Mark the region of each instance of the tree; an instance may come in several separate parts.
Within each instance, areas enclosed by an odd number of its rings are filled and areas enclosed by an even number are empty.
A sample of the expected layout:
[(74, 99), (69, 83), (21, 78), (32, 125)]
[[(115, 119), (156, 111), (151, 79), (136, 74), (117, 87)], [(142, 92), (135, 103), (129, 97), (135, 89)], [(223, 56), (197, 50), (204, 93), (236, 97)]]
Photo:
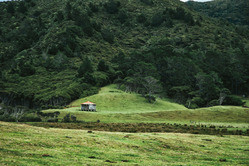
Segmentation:
[(118, 18), (119, 20), (122, 24), (127, 20), (128, 16), (126, 12), (127, 11), (122, 10), (120, 11), (119, 12)]
[(108, 29), (103, 29), (101, 33), (102, 36), (104, 40), (110, 43), (111, 44), (115, 43), (114, 42), (114, 36), (113, 32), (112, 32)]
[(229, 96), (230, 92), (228, 89), (224, 88), (221, 90), (220, 91), (219, 101), (218, 99), (219, 103), (219, 105), (222, 105), (223, 102), (227, 96), (228, 94)]
[(70, 1), (68, 1), (65, 8), (66, 15), (68, 20), (71, 20), (72, 18), (72, 7), (70, 3)]
[(78, 75), (76, 76), (81, 77), (89, 77), (93, 71), (93, 67), (91, 62), (88, 57), (85, 57), (83, 61), (78, 70)]
[(145, 77), (143, 83), (142, 83), (145, 89), (145, 93), (148, 95), (148, 100), (150, 103), (155, 100), (153, 96), (156, 93), (161, 92), (162, 88), (159, 82), (160, 81), (151, 76), (147, 76), (149, 77)]
[(197, 85), (200, 96), (207, 102), (208, 102), (215, 99), (216, 99), (216, 101), (219, 96), (220, 88), (222, 84), (221, 80), (220, 79), (216, 73), (213, 72), (209, 74), (202, 73), (198, 73), (196, 76)]
[(97, 67), (98, 71), (100, 71), (107, 72), (109, 69), (109, 67), (103, 59), (102, 58), (99, 62)]
[(152, 17), (151, 21), (151, 25), (156, 27), (161, 25), (163, 23), (164, 19), (163, 15), (161, 14), (163, 13), (157, 13)]
[(12, 2), (8, 2), (7, 7), (7, 12), (11, 14), (14, 14), (15, 12), (15, 8), (13, 3)]
[(61, 10), (57, 12), (55, 17), (55, 21), (61, 22), (60, 21), (64, 20), (64, 16), (62, 11)]
[(24, 1), (20, 1), (19, 4), (18, 8), (18, 12), (23, 13), (23, 14), (27, 12), (27, 7), (26, 9), (25, 2)]
[(120, 6), (120, 2), (119, 1), (109, 0), (104, 6), (107, 12), (111, 14), (114, 14), (118, 13), (119, 9), (118, 7)]

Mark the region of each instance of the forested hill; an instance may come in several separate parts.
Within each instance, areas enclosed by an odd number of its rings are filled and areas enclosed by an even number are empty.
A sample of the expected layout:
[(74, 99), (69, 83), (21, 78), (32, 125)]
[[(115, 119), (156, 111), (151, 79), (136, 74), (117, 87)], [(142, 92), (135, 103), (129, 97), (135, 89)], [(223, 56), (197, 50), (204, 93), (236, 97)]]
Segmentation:
[(249, 26), (249, 1), (247, 0), (216, 0), (212, 1), (203, 3), (200, 3), (192, 1), (187, 2), (187, 4), (197, 11), (205, 14), (211, 17), (213, 17), (223, 19), (235, 24), (241, 25), (245, 25)]
[(151, 103), (154, 99), (153, 95), (167, 96), (191, 108), (223, 104), (241, 104), (238, 98), (230, 95), (235, 94), (243, 94), (248, 95), (249, 86), (249, 33), (247, 29), (236, 27), (225, 22), (214, 20), (196, 12), (188, 7), (185, 3), (175, 0), (108, 0), (104, 1), (92, 0), (23, 0), (23, 1), (0, 2), (0, 99), (6, 105), (32, 107), (47, 107), (64, 105), (75, 99), (96, 93), (98, 88), (107, 84), (114, 83), (118, 84), (122, 89), (143, 94)]

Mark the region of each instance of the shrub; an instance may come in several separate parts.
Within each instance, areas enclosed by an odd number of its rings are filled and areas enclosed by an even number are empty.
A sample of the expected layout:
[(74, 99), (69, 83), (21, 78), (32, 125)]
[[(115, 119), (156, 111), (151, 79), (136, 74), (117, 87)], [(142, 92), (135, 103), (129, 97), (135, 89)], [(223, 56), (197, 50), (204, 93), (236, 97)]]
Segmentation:
[(219, 105), (219, 101), (217, 100), (210, 100), (212, 101), (208, 102), (207, 106), (209, 107)]
[(66, 114), (63, 118), (63, 122), (67, 123), (70, 122), (71, 122), (70, 115), (70, 113)]
[(240, 97), (232, 95), (228, 95), (225, 99), (223, 103), (223, 105), (229, 105), (242, 106), (244, 104), (245, 104), (241, 99)]
[(41, 118), (36, 115), (25, 115), (27, 116), (23, 116), (19, 121), (20, 122), (40, 122), (43, 120)]
[(150, 103), (154, 103), (156, 101), (156, 97), (151, 95), (145, 95), (145, 97), (148, 101)]
[(205, 101), (200, 97), (195, 97), (191, 100), (191, 104), (196, 105), (199, 107), (201, 107), (205, 105)]
[(74, 123), (75, 122), (77, 121), (77, 117), (75, 115), (71, 115), (71, 119)]
[(11, 116), (4, 115), (0, 115), (0, 121), (11, 122), (16, 122), (16, 118), (15, 118)]
[(50, 118), (52, 119), (48, 119), (47, 122), (58, 122), (58, 118)]

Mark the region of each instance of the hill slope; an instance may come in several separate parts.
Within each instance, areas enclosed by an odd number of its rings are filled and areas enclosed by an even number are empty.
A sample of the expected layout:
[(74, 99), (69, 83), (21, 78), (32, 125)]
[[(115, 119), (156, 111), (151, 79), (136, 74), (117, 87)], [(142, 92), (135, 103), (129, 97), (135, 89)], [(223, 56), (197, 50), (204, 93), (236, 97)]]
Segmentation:
[(70, 105), (73, 106), (79, 107), (81, 103), (88, 101), (89, 101), (93, 102), (97, 104), (97, 110), (98, 112), (109, 113), (131, 113), (154, 112), (158, 111), (186, 109), (184, 106), (174, 103), (168, 101), (160, 100), (162, 99), (157, 99), (155, 103), (149, 103), (145, 98), (138, 94), (132, 93), (127, 93), (116, 88), (114, 84), (109, 86), (103, 87), (98, 94), (77, 100), (71, 103)]
[(213, 17), (227, 20), (232, 23), (239, 25), (245, 25), (249, 26), (249, 4), (247, 0), (241, 0), (237, 1), (231, 0), (214, 0), (210, 2), (200, 3), (190, 1), (186, 3), (190, 6), (195, 10), (199, 12), (201, 12), (209, 16)]
[[(144, 99), (141, 95), (133, 93), (127, 93), (123, 91), (116, 88), (116, 85), (108, 85), (110, 86), (103, 87), (98, 94), (76, 100), (69, 105), (72, 108), (60, 109), (52, 109), (42, 111), (44, 112), (51, 112), (60, 111), (59, 119), (62, 120), (65, 115), (69, 113), (76, 116), (78, 120), (89, 122), (94, 122), (99, 121), (105, 123), (172, 123), (191, 124), (191, 122), (196, 122), (204, 124), (215, 124), (227, 126), (233, 126), (241, 128), (248, 127), (249, 109), (247, 108), (231, 106), (218, 106), (206, 108), (194, 109), (187, 109), (183, 106), (166, 100), (159, 99), (153, 104)], [(95, 102), (97, 106), (97, 112), (92, 112), (80, 111), (80, 104), (87, 101)]]
[[(44, 0), (29, 0), (25, 1), (15, 1), (0, 3), (0, 88), (0, 101), (6, 105), (19, 106), (25, 106), (29, 108), (48, 108), (65, 105), (78, 98), (96, 93), (96, 88), (115, 82), (128, 91), (140, 93), (144, 95), (153, 95), (159, 93), (167, 95), (176, 101), (192, 108), (215, 105), (219, 104), (221, 94), (243, 94), (248, 95), (249, 71), (249, 65), (248, 30), (237, 28), (232, 25), (206, 17), (192, 10), (183, 2), (172, 0), (126, 0), (122, 1), (112, 0), (100, 2), (96, 0), (92, 1)], [(233, 97), (223, 103), (240, 105), (240, 103), (234, 103)]]

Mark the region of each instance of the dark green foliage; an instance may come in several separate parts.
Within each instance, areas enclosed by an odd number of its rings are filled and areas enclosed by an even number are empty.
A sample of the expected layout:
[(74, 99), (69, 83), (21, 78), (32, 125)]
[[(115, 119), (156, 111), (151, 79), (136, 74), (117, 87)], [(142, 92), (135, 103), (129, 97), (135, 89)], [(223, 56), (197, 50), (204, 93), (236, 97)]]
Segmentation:
[(147, 20), (146, 16), (142, 13), (143, 14), (139, 14), (137, 17), (137, 22), (140, 23), (145, 23)]
[(89, 8), (90, 8), (92, 12), (98, 12), (99, 10), (98, 5), (95, 4), (91, 2), (89, 4)]
[(70, 113), (66, 114), (63, 118), (63, 122), (67, 123), (71, 122)]
[(58, 11), (56, 14), (55, 19), (55, 21), (61, 22), (60, 21), (64, 20), (64, 15), (62, 11)]
[(84, 59), (78, 70), (78, 75), (76, 76), (81, 77), (86, 77), (88, 73), (89, 74), (90, 74), (94, 71), (93, 70), (92, 64), (88, 57), (84, 58)]
[(109, 69), (109, 67), (104, 60), (100, 60), (98, 64), (97, 69), (100, 71), (107, 72)]
[(20, 2), (18, 6), (17, 11), (24, 14), (25, 13), (27, 12), (27, 7), (26, 9), (25, 2), (24, 1), (20, 1)]
[(156, 101), (156, 97), (151, 95), (145, 95), (145, 97), (149, 103), (154, 103)]
[(7, 12), (11, 14), (14, 14), (15, 12), (15, 8), (14, 3), (10, 2), (8, 2), (7, 5)]
[(72, 19), (72, 7), (70, 3), (70, 1), (68, 1), (65, 7), (66, 17), (68, 20)]
[(121, 23), (123, 23), (127, 20), (128, 16), (126, 11), (122, 10), (120, 10), (119, 13), (118, 18)]
[(19, 121), (20, 122), (40, 122), (43, 120), (41, 118), (35, 115), (34, 115), (30, 114), (32, 115), (27, 115), (22, 117)]
[[(133, 91), (146, 96), (168, 96), (190, 108), (194, 108), (212, 105), (218, 100), (220, 105), (226, 104), (226, 97), (230, 103), (239, 103), (230, 101), (228, 95), (234, 94), (247, 96), (249, 91), (249, 70), (248, 27), (234, 26), (225, 21), (210, 19), (190, 9), (178, 1), (160, 1), (144, 0), (131, 2), (127, 0), (122, 1), (110, 0), (102, 3), (95, 1), (71, 1), (67, 0), (55, 1), (44, 0), (40, 1), (28, 0), (0, 3), (0, 96), (3, 96), (2, 102), (7, 105), (23, 105), (34, 108), (57, 108), (66, 105), (75, 99), (97, 93), (99, 87), (112, 83), (118, 83), (120, 87), (128, 92)], [(231, 92), (232, 93), (224, 93), (224, 88)], [(148, 84), (152, 81), (156, 84)]]
[(185, 104), (187, 100), (189, 97), (189, 93), (191, 89), (189, 86), (175, 86), (177, 87), (172, 87), (169, 92), (168, 95), (172, 98), (177, 102), (183, 104)]
[(153, 5), (153, 0), (140, 0), (141, 2), (147, 5)]
[(114, 36), (113, 32), (112, 32), (108, 29), (103, 29), (101, 32), (103, 39), (111, 44), (115, 43), (114, 42)]
[(21, 70), (19, 72), (20, 76), (24, 76), (22, 77), (29, 76), (35, 74), (35, 70), (34, 65), (33, 67), (30, 63), (26, 63), (24, 64), (20, 64), (19, 70)]
[(63, 117), (63, 118), (62, 122), (66, 123), (75, 122), (77, 121), (77, 117), (74, 115), (70, 115), (70, 113), (69, 113), (67, 114)]
[(161, 14), (163, 13), (157, 13), (152, 17), (151, 21), (151, 25), (156, 27), (161, 25), (163, 23), (164, 19), (163, 15)]
[(232, 95), (228, 95), (225, 99), (223, 105), (233, 105), (240, 106), (244, 105), (244, 103), (241, 99), (240, 97)]
[(106, 10), (109, 14), (114, 14), (118, 13), (120, 4), (120, 2), (115, 0), (109, 0), (104, 6)]
[(244, 0), (236, 1), (236, 3), (232, 0), (220, 0), (218, 1), (214, 1), (202, 3), (192, 2), (187, 2), (187, 4), (195, 10), (200, 12), (206, 15), (216, 18), (218, 18), (229, 21), (229, 22), (240, 25), (249, 25), (249, 5), (248, 0)]
[(205, 104), (206, 104), (204, 99), (203, 99), (200, 97), (194, 97), (190, 100), (192, 101), (187, 102), (186, 105), (188, 108), (193, 109), (206, 106)]

